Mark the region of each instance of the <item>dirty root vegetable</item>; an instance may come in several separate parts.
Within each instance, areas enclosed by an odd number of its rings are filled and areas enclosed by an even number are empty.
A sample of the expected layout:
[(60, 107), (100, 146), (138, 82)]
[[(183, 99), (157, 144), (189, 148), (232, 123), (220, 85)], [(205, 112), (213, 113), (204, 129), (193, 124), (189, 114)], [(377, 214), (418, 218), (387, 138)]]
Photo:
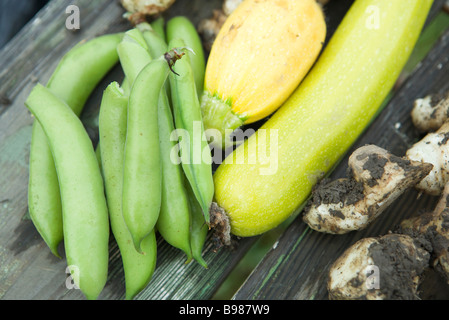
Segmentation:
[(108, 271), (108, 259), (109, 227), (108, 210), (104, 192), (103, 180), (92, 143), (81, 121), (68, 105), (42, 85), (36, 84), (26, 101), (26, 105), (40, 123), (46, 135), (53, 156), (60, 188), (63, 218), (64, 243), (67, 262), (74, 283), (78, 286), (88, 299), (96, 299), (106, 283)]
[(416, 186), (417, 189), (427, 194), (436, 196), (441, 194), (446, 184), (449, 180), (449, 145), (448, 141), (449, 129), (449, 122), (445, 122), (436, 132), (429, 133), (422, 139), (407, 150), (406, 157), (411, 160), (416, 161), (431, 163), (433, 168), (428, 175), (419, 182)]
[(145, 16), (153, 16), (163, 12), (167, 10), (176, 0), (120, 0), (120, 2), (125, 9), (130, 13), (137, 16), (141, 19), (145, 19)]
[[(224, 160), (214, 175), (216, 202), (229, 214), (232, 233), (239, 236), (250, 236), (259, 234), (277, 226), (304, 204), (313, 187), (339, 160), (372, 120), (397, 78), (412, 51), (432, 4), (432, 0), (394, 1), (358, 0), (353, 4), (314, 67), (300, 86), (277, 112), (258, 130)], [(376, 24), (376, 17), (382, 20)]]
[(439, 201), (433, 211), (424, 213), (420, 215), (404, 220), (400, 226), (398, 232), (410, 235), (410, 236), (415, 237), (423, 236), (430, 243), (431, 247), (430, 254), (431, 252), (430, 265), (443, 276), (447, 283), (449, 283), (449, 230), (448, 226), (449, 216), (449, 183), (447, 183), (444, 188)]
[[(257, 121), (271, 114), (282, 104), (295, 89), (312, 66), (322, 48), (326, 33), (326, 26), (321, 7), (313, 0), (262, 1), (254, 0), (246, 0), (239, 5), (226, 20), (214, 42), (207, 62), (202, 107), (205, 129), (213, 129), (218, 131), (209, 131), (215, 136), (211, 143), (218, 147), (230, 145), (230, 134), (240, 126)], [(221, 141), (216, 140), (219, 132)]]
[[(86, 42), (81, 42), (64, 55), (47, 84), (49, 90), (69, 105), (79, 117), (86, 101), (99, 82), (113, 66), (117, 64), (118, 58), (116, 47), (121, 39), (121, 34), (109, 34), (92, 39)], [(28, 207), (33, 223), (53, 254), (60, 257), (57, 248), (63, 237), (62, 211), (61, 206), (59, 185), (53, 158), (45, 135), (39, 123), (35, 121), (33, 125), (30, 151), (29, 166)]]
[(411, 113), (411, 117), (414, 125), (419, 131), (424, 132), (429, 132), (438, 130), (449, 117), (449, 91), (444, 94), (437, 94), (429, 95), (423, 98), (416, 99)]
[(409, 188), (413, 187), (428, 175), (434, 165), (418, 161), (413, 161), (395, 156), (382, 148), (371, 145), (358, 148), (350, 157), (348, 163), (351, 176), (327, 183), (324, 179), (313, 191), (311, 204), (305, 211), (303, 219), (312, 229), (322, 232), (337, 234), (343, 234), (351, 231), (364, 229), (373, 221), (395, 200)]
[(423, 273), (429, 267), (435, 270), (449, 282), (449, 235), (447, 225), (449, 214), (448, 200), (449, 194), (449, 184), (446, 184), (439, 201), (433, 211), (424, 213), (402, 221), (399, 227), (392, 233), (376, 238), (366, 238), (358, 241), (344, 252), (332, 265), (329, 272), (328, 288), (330, 299), (401, 299), (406, 300), (419, 299), (418, 287), (421, 282)]
[(418, 299), (418, 289), (423, 271), (429, 266), (429, 252), (422, 247), (422, 243), (407, 235), (397, 234), (389, 234), (376, 238), (365, 238), (358, 241), (344, 252), (332, 265), (329, 272), (328, 286), (329, 298), (336, 300), (413, 300)]

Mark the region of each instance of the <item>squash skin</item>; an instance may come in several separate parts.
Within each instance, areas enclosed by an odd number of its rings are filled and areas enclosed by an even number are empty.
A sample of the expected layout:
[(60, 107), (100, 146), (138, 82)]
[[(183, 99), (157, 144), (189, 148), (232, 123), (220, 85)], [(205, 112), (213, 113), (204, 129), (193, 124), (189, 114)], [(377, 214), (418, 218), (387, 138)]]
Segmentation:
[[(279, 225), (303, 206), (315, 184), (334, 167), (373, 119), (409, 57), (423, 26), (433, 1), (429, 0), (398, 1), (378, 0), (356, 0), (310, 73), (299, 87), (278, 111), (253, 135), (228, 156), (218, 168), (214, 176), (216, 203), (228, 213), (231, 225), (231, 233), (242, 237), (258, 235)], [(257, 157), (259, 152), (274, 153), (272, 167), (277, 170), (272, 174), (261, 174), (261, 170), (268, 167)], [(372, 9), (379, 13), (379, 24), (371, 24)], [(269, 137), (277, 135), (277, 139), (263, 140), (263, 132)]]
[[(316, 60), (321, 50), (326, 34), (326, 25), (321, 6), (314, 0), (244, 0), (227, 19), (214, 42), (208, 59), (205, 74), (205, 89), (202, 107), (204, 117), (205, 129), (215, 129), (220, 131), (223, 137), (227, 138), (226, 129), (231, 132), (242, 125), (257, 121), (270, 115), (285, 101), (301, 82)], [(217, 99), (210, 103), (212, 97)]]

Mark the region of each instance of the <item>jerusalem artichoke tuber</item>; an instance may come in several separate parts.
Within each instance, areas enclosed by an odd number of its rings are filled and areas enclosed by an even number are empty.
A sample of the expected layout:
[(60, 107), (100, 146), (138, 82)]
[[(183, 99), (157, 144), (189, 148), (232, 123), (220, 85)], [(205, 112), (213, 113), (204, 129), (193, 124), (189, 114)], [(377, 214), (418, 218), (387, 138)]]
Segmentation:
[(340, 179), (329, 183), (325, 181), (320, 183), (314, 190), (311, 204), (305, 212), (303, 219), (312, 229), (323, 232), (335, 234), (340, 234), (363, 229), (376, 218), (396, 199), (407, 189), (412, 187), (427, 175), (432, 168), (431, 164), (413, 161), (398, 157), (375, 145), (367, 145), (356, 150), (349, 159), (348, 163), (350, 171), (350, 177), (346, 179)]
[(358, 241), (344, 252), (332, 265), (329, 272), (328, 286), (329, 298), (335, 300), (413, 300), (420, 299), (417, 292), (423, 273), (429, 265), (429, 253), (420, 241), (407, 235), (397, 234), (389, 234), (376, 238), (365, 238)]
[(429, 174), (416, 185), (416, 188), (424, 193), (437, 196), (441, 194), (445, 185), (449, 180), (449, 122), (446, 122), (435, 132), (428, 133), (426, 136), (407, 150), (406, 155), (407, 159), (415, 161), (427, 162), (433, 164), (433, 169)]
[(403, 221), (400, 226), (399, 231), (402, 233), (412, 235), (410, 236), (422, 235), (430, 242), (432, 247), (431, 254), (431, 266), (445, 278), (449, 284), (449, 201), (449, 183), (446, 183), (439, 201), (434, 210)]
[(422, 132), (430, 132), (438, 130), (449, 117), (449, 91), (444, 94), (436, 94), (428, 95), (423, 98), (416, 99), (411, 113), (412, 122), (417, 129)]

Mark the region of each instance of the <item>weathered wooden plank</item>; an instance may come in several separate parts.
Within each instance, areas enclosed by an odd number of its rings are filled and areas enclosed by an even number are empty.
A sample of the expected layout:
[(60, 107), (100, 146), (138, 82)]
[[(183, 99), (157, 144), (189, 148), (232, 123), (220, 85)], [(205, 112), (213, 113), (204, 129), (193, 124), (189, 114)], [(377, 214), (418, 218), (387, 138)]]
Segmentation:
[[(307, 227), (298, 216), (278, 240), (270, 251), (235, 295), (233, 299), (327, 299), (327, 290), (326, 285), (328, 268), (350, 245), (362, 238), (386, 234), (405, 218), (425, 210), (431, 210), (437, 201), (437, 197), (421, 196), (414, 190), (410, 190), (402, 196), (377, 220), (364, 230), (343, 235), (330, 235), (317, 232)], [(388, 105), (348, 153), (363, 145), (372, 143), (385, 148), (397, 155), (403, 155), (408, 148), (421, 137), (413, 127), (410, 117), (410, 112), (415, 99), (431, 93), (442, 93), (449, 89), (449, 29), (435, 47), (394, 96)], [(348, 155), (347, 155), (329, 177), (333, 179), (346, 176)], [(434, 287), (424, 285), (423, 287), (432, 289), (423, 293), (425, 297), (448, 297), (448, 291), (445, 286), (439, 291)], [(444, 282), (433, 281), (433, 285)], [(427, 278), (435, 279), (434, 275)]]

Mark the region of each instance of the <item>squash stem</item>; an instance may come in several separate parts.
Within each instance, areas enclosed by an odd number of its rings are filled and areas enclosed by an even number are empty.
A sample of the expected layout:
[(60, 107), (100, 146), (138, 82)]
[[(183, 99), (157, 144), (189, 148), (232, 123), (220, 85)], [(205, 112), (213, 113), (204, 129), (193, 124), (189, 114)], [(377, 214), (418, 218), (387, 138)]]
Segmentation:
[(238, 128), (242, 126), (247, 118), (245, 115), (240, 115), (234, 112), (233, 111), (231, 106), (227, 101), (223, 101), (222, 99), (215, 95), (210, 94), (208, 91), (204, 91), (201, 102), (201, 106), (204, 126), (206, 136), (210, 145), (216, 146), (224, 149), (235, 144), (231, 138), (231, 134)]

